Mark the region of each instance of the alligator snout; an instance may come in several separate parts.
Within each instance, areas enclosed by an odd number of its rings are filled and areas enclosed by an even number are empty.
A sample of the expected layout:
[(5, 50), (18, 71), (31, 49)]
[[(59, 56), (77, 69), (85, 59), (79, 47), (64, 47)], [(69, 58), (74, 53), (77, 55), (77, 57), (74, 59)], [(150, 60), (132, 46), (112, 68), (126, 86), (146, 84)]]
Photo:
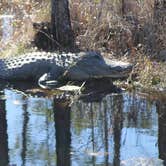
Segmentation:
[(131, 63), (114, 60), (111, 60), (107, 58), (104, 58), (104, 60), (106, 64), (109, 68), (110, 72), (110, 77), (115, 78), (123, 78), (127, 77), (132, 70), (133, 66)]
[(118, 72), (127, 72), (125, 73), (130, 72), (131, 72), (133, 67), (133, 65), (129, 63), (124, 64), (120, 64), (121, 62), (118, 64), (109, 65), (109, 68), (112, 70), (114, 70)]

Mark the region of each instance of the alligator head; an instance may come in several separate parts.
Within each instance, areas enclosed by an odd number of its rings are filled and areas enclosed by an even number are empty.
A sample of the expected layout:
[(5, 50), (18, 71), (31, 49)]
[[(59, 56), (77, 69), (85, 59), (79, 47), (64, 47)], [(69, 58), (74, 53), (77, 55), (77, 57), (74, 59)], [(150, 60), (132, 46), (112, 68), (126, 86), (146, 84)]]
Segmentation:
[(113, 78), (118, 79), (128, 77), (132, 69), (132, 65), (129, 63), (127, 63), (119, 61), (114, 61), (107, 58), (103, 58), (99, 53), (91, 52), (82, 52), (77, 55), (80, 57), (64, 74), (63, 77), (64, 77), (69, 80), (86, 80), (96, 78)]

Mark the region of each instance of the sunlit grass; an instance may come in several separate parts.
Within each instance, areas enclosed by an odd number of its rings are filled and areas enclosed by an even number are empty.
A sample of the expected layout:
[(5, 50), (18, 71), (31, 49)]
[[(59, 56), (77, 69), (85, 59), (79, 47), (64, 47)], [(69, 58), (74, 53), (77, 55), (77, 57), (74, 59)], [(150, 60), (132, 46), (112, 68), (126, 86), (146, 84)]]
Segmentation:
[(145, 59), (142, 65), (142, 68), (140, 68), (139, 75), (138, 77), (141, 84), (147, 87), (151, 87), (159, 89), (164, 88), (166, 88), (166, 75), (165, 77), (166, 69), (166, 64), (164, 62), (160, 62), (152, 61), (148, 59)]
[(148, 56), (141, 53), (137, 52), (137, 56), (135, 58), (135, 62), (136, 64), (133, 70), (133, 74), (137, 75), (133, 78), (134, 82), (135, 85), (138, 86), (146, 88), (150, 88), (158, 90), (162, 90), (166, 88), (166, 75), (165, 77), (166, 69), (166, 63), (164, 62), (158, 62), (155, 60), (149, 59), (151, 58), (147, 57)]

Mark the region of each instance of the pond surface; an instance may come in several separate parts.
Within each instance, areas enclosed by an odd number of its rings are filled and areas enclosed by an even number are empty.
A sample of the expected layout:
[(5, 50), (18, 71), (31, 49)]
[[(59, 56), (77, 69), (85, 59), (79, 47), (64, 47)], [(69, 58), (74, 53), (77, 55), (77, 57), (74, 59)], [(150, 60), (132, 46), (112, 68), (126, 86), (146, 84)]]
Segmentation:
[(62, 96), (42, 97), (29, 95), (7, 88), (1, 90), (0, 109), (0, 166), (11, 165), (22, 166), (88, 166), (133, 165), (131, 160), (148, 160), (149, 164), (159, 158), (166, 160), (166, 118), (165, 105), (164, 101), (157, 101), (148, 99), (135, 93), (108, 94), (99, 101), (95, 101), (87, 102), (75, 99), (72, 105), (70, 100)]

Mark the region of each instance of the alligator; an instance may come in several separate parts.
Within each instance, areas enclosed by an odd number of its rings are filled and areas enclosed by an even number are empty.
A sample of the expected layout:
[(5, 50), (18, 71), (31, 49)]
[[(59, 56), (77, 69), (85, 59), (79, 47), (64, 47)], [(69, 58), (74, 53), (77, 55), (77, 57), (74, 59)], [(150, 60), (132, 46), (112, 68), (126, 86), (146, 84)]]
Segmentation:
[(19, 56), (0, 59), (0, 79), (4, 80), (13, 81), (27, 80), (36, 81), (40, 84), (52, 80), (56, 82), (59, 80), (63, 80), (80, 81), (98, 78), (105, 78), (105, 77), (118, 79), (123, 78), (128, 76), (132, 69), (132, 64), (117, 61), (113, 61), (107, 58), (104, 58), (100, 53), (94, 52), (90, 52), (68, 53), (61, 53), (39, 52), (33, 52), (31, 53), (27, 53)]

